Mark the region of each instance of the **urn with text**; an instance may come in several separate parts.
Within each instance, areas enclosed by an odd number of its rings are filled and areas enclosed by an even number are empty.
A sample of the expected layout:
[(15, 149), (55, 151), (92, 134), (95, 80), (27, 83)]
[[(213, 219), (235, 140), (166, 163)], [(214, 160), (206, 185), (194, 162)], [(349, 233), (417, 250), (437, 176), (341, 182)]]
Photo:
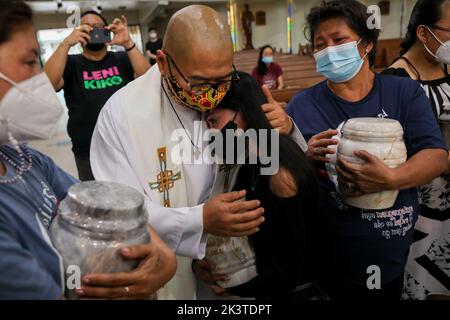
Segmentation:
[[(342, 135), (338, 147), (338, 156), (352, 163), (360, 164), (365, 162), (354, 154), (355, 151), (364, 150), (380, 159), (386, 165), (391, 168), (395, 168), (405, 162), (407, 158), (407, 152), (403, 137), (403, 128), (397, 120), (378, 118), (352, 118), (345, 123), (342, 130)], [(398, 190), (388, 190), (354, 197), (349, 195), (351, 191), (347, 185), (339, 183), (339, 189), (346, 203), (354, 207), (365, 209), (385, 209), (393, 206), (398, 194)]]
[(220, 237), (209, 235), (206, 248), (206, 260), (214, 265), (211, 271), (212, 275), (217, 275), (221, 274), (226, 276), (226, 280), (217, 280), (216, 282), (220, 287), (225, 288), (234, 287), (247, 282), (257, 276), (255, 253), (249, 241), (248, 237)]

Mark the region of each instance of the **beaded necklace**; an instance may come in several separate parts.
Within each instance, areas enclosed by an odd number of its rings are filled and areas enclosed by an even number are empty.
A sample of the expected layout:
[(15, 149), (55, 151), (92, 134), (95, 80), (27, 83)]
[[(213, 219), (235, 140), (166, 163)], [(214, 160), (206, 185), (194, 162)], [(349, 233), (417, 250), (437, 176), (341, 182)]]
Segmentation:
[(18, 164), (1, 151), (0, 152), (0, 157), (9, 164), (15, 169), (15, 175), (12, 177), (0, 176), (0, 184), (11, 184), (22, 178), (23, 174), (27, 172), (31, 169), (32, 165), (32, 158), (29, 149), (26, 147), (21, 147), (16, 139), (9, 132), (9, 139), (12, 146), (19, 155), (20, 160)]

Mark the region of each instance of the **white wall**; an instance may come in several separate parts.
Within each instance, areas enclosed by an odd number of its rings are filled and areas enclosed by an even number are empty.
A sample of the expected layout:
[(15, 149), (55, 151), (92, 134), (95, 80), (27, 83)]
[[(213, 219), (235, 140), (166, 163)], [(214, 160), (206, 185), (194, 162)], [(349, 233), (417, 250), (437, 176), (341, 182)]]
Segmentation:
[[(244, 10), (244, 4), (249, 3), (250, 9), (254, 14), (260, 10), (266, 12), (266, 26), (257, 26), (253, 22), (253, 43), (256, 49), (266, 44), (270, 44), (278, 49), (283, 49), (283, 52), (287, 52), (287, 24), (286, 20), (287, 12), (287, 0), (274, 0), (270, 1), (264, 0), (243, 0), (238, 2), (237, 7), (237, 45), (239, 50), (243, 48), (245, 44), (245, 37), (242, 26), (241, 19), (241, 15)], [(312, 7), (321, 3), (321, 0), (293, 0), (293, 52), (298, 53), (298, 43), (306, 44), (308, 42), (304, 35), (304, 30), (306, 23), (306, 17)], [(401, 37), (401, 9), (403, 0), (390, 0), (391, 6), (389, 15), (381, 17), (381, 39), (397, 38)], [(65, 26), (65, 22), (67, 18), (67, 14), (36, 14), (35, 21), (38, 29), (55, 28), (60, 28)], [(149, 24), (157, 27), (161, 37), (164, 33), (165, 27), (171, 15), (176, 9), (168, 9), (166, 18), (158, 18)], [(209, 3), (215, 9), (227, 20), (228, 0), (221, 3)], [(406, 4), (405, 16), (403, 20), (404, 28), (406, 28), (412, 8), (417, 0), (405, 0)], [(138, 10), (127, 10), (125, 13), (128, 18), (130, 24), (138, 24), (140, 19)], [(115, 17), (123, 12), (105, 11), (106, 18), (111, 21)], [(144, 43), (147, 39), (147, 25), (141, 25), (141, 29)], [(377, 4), (380, 0), (361, 0), (365, 5)]]
[(312, 7), (319, 5), (323, 1), (319, 0), (294, 0), (293, 21), (294, 25), (293, 30), (294, 34), (293, 37), (294, 47), (296, 54), (298, 51), (298, 43), (307, 44), (309, 41), (305, 37), (304, 32), (306, 25), (306, 18)]
[[(256, 49), (268, 43), (277, 48), (282, 48), (284, 52), (287, 52), (287, 24), (286, 20), (287, 12), (287, 0), (279, 0), (260, 2), (256, 1), (249, 1), (250, 9), (254, 14), (261, 10), (266, 12), (266, 26), (257, 26), (253, 22), (253, 43)], [(306, 17), (312, 7), (320, 4), (323, 0), (293, 0), (293, 52), (298, 53), (298, 43), (306, 44), (308, 42), (304, 35), (304, 29), (306, 25)], [(381, 29), (380, 39), (401, 38), (401, 12), (403, 0), (390, 0), (390, 14), (385, 16), (381, 16)], [(237, 6), (238, 35), (237, 40), (238, 48), (241, 49), (245, 46), (245, 38), (242, 27), (241, 19), (241, 15), (244, 10), (244, 5), (247, 1), (240, 1)], [(409, 19), (412, 8), (417, 0), (406, 0), (405, 14), (403, 21), (405, 31)], [(223, 3), (213, 7), (225, 16), (227, 16), (227, 4)], [(360, 0), (367, 5), (377, 4), (380, 0)]]
[[(62, 13), (46, 14), (38, 13), (34, 15), (34, 22), (37, 30), (45, 29), (49, 29), (66, 28), (66, 21), (70, 14)], [(127, 10), (125, 11), (106, 11), (102, 13), (110, 24), (114, 18), (119, 17), (123, 14), (127, 17), (128, 23), (130, 25), (139, 25), (139, 12), (136, 10)], [(141, 33), (144, 44), (147, 39), (147, 25), (141, 25)]]
[[(66, 21), (70, 14), (62, 13), (55, 13), (53, 14), (35, 14), (34, 19), (35, 25), (37, 29), (66, 28)], [(129, 24), (139, 24), (139, 14), (137, 10), (129, 10), (125, 11), (106, 11), (102, 13), (110, 24), (114, 18), (119, 17), (123, 14), (127, 17)]]
[[(253, 30), (253, 44), (255, 48), (261, 47), (267, 44), (269, 44), (278, 49), (282, 48), (285, 53), (287, 50), (287, 10), (286, 1), (280, 0), (268, 2), (256, 3), (250, 3), (250, 9), (253, 13), (255, 15), (257, 11), (264, 11), (266, 14), (266, 25), (262, 26), (257, 26), (255, 22), (253, 22), (252, 32)], [(237, 19), (238, 25), (237, 29), (238, 35), (238, 48), (244, 48), (246, 40), (242, 25), (241, 17), (242, 13), (245, 9), (244, 5), (237, 5)]]

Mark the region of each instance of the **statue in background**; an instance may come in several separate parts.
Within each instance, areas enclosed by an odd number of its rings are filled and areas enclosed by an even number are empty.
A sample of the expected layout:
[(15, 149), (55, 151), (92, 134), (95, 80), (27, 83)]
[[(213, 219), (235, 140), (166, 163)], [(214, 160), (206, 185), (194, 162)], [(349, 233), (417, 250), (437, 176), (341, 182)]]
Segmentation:
[(253, 13), (249, 10), (249, 6), (247, 3), (245, 6), (245, 10), (242, 14), (242, 23), (244, 31), (246, 38), (246, 44), (244, 50), (249, 50), (254, 49), (252, 41), (252, 22), (254, 21), (254, 17)]

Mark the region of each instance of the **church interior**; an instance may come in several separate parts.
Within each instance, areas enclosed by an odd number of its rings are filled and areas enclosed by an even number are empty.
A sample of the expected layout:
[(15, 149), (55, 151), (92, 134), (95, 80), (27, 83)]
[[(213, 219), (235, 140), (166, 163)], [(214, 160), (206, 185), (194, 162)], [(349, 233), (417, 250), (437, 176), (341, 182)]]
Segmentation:
[[(311, 8), (321, 3), (321, 0), (286, 0), (184, 1), (144, 0), (136, 1), (112, 0), (60, 1), (61, 5), (55, 0), (32, 0), (28, 2), (35, 12), (35, 22), (41, 47), (41, 57), (43, 64), (67, 33), (66, 22), (71, 13), (66, 13), (72, 5), (78, 6), (82, 11), (101, 9), (102, 14), (109, 20), (119, 15), (125, 14), (142, 51), (148, 39), (148, 27), (156, 28), (159, 37), (163, 37), (168, 21), (174, 12), (191, 4), (205, 4), (217, 10), (230, 25), (235, 53), (234, 62), (238, 70), (250, 73), (255, 66), (260, 48), (269, 44), (275, 49), (275, 60), (284, 70), (284, 88), (273, 92), (277, 100), (288, 102), (298, 91), (312, 86), (322, 81), (324, 77), (317, 73), (313, 53), (305, 34), (306, 16)], [(405, 34), (409, 18), (416, 0), (390, 0), (388, 4), (388, 10), (381, 12), (382, 27), (378, 44), (376, 63), (374, 67), (377, 72), (387, 67), (399, 54), (401, 41)], [(66, 125), (63, 121), (57, 134), (49, 141), (34, 142), (33, 146), (56, 158), (64, 169), (76, 175), (76, 166), (70, 154), (71, 143), (66, 131)], [(255, 18), (251, 21), (253, 49), (246, 49), (246, 38), (242, 17), (246, 3)], [(376, 5), (381, 1), (373, 0), (363, 0), (364, 5)], [(59, 93), (62, 100), (63, 93)]]
[[(242, 309), (242, 315), (273, 315), (264, 307), (277, 300), (287, 303), (298, 313), (300, 303), (311, 300), (364, 301), (374, 304), (403, 300), (450, 300), (450, 0), (0, 0), (0, 300), (130, 299), (137, 300), (227, 300), (224, 306), (259, 306), (258, 311)], [(157, 305), (165, 315), (191, 315), (208, 317), (218, 304), (196, 306), (182, 303)]]

